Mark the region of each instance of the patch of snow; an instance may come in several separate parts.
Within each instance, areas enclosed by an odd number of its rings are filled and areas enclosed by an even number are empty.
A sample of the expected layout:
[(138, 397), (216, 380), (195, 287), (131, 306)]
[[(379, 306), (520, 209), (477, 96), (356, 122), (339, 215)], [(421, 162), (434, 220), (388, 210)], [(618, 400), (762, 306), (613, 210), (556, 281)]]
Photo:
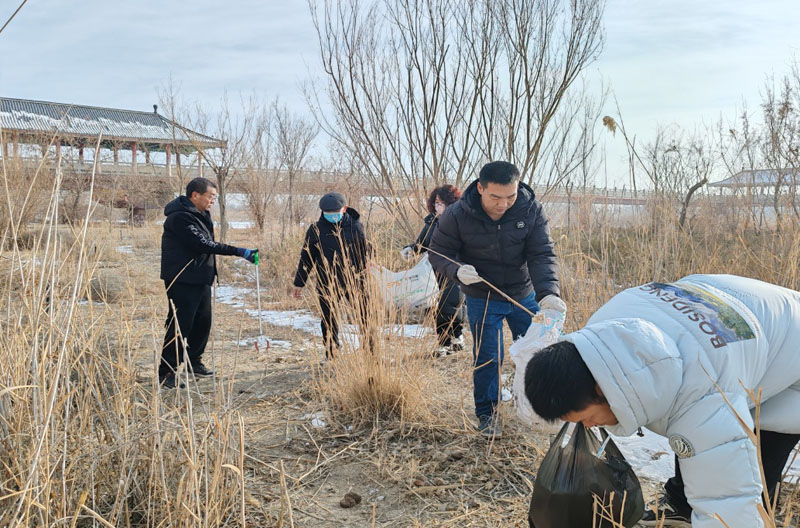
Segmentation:
[[(320, 318), (307, 310), (261, 310), (261, 321), (276, 326), (287, 327), (321, 337)], [(252, 289), (232, 286), (216, 286), (216, 301), (234, 307), (245, 307), (241, 299), (253, 293)], [(432, 333), (433, 329), (417, 324), (396, 324), (383, 329), (384, 333), (397, 335), (410, 338), (419, 338)], [(356, 325), (345, 324), (340, 327), (340, 339), (354, 347), (358, 347), (358, 329)], [(246, 309), (245, 313), (256, 319), (260, 316), (257, 309)], [(283, 346), (272, 341), (271, 346)], [(288, 343), (287, 347), (292, 344)]]
[[(790, 466), (786, 471), (787, 477), (791, 477), (788, 480), (795, 482), (800, 478), (800, 455), (799, 453)], [(792, 461), (792, 457), (794, 454), (789, 458), (789, 461)]]
[(429, 335), (433, 332), (432, 328), (417, 324), (407, 324), (403, 325), (399, 324), (394, 324), (391, 330), (385, 329), (386, 332), (404, 337), (414, 338), (418, 338)]
[[(271, 324), (275, 326), (288, 327), (310, 333), (314, 335), (321, 336), (321, 330), (319, 326), (320, 319), (307, 310), (292, 310), (288, 311), (268, 310), (261, 310), (261, 320), (266, 323)], [(258, 310), (248, 309), (245, 313), (257, 319), (259, 314)]]
[(130, 245), (121, 245), (123, 246), (118, 246), (115, 248), (117, 252), (125, 254), (130, 254), (134, 253), (134, 247)]
[(240, 299), (249, 293), (250, 289), (223, 285), (223, 286), (216, 286), (216, 301), (233, 307), (242, 307), (245, 305), (238, 299)]
[(645, 436), (641, 437), (634, 435), (627, 437), (612, 436), (614, 441), (639, 477), (645, 477), (662, 483), (674, 475), (673, 452), (666, 438), (651, 431), (643, 429)]
[[(645, 437), (634, 435), (627, 437), (621, 437), (613, 436), (614, 441), (626, 458), (638, 476), (648, 478), (662, 483), (674, 475), (674, 453), (669, 445), (668, 439), (644, 428)], [(800, 478), (800, 455), (787, 470), (787, 476), (793, 478)]]
[(231, 229), (246, 229), (251, 228), (256, 224), (252, 221), (232, 221), (227, 223)]
[(270, 343), (270, 347), (287, 348), (291, 348), (291, 343), (287, 341), (279, 340), (270, 340), (269, 343)]
[(512, 394), (510, 390), (506, 388), (502, 388), (501, 393), (501, 401), (505, 402), (507, 401), (511, 401), (512, 399)]

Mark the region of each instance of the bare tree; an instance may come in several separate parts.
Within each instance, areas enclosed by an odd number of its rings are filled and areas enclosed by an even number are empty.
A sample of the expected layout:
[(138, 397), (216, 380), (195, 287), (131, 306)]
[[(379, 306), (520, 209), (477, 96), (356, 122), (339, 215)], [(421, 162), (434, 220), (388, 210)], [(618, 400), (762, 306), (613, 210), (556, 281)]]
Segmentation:
[[(800, 206), (797, 202), (797, 190), (800, 168), (800, 65), (795, 62), (790, 73), (777, 80), (771, 76), (767, 78), (761, 104), (761, 113), (753, 115), (743, 110), (735, 123), (718, 126), (717, 139), (720, 145), (721, 157), (729, 173), (734, 174), (744, 170), (763, 170), (763, 181), (753, 180), (745, 189), (748, 207), (754, 220), (760, 227), (763, 223), (764, 210), (768, 205), (774, 210), (776, 229), (781, 230), (785, 220), (785, 210), (790, 209), (792, 222), (796, 225), (800, 222)], [(756, 217), (756, 203), (760, 203), (760, 219)], [(757, 193), (761, 196), (751, 196)]]
[(222, 138), (227, 142), (225, 147), (204, 150), (196, 144), (198, 154), (208, 165), (215, 175), (218, 192), (218, 202), (220, 210), (220, 240), (226, 240), (228, 227), (227, 216), (227, 193), (233, 181), (247, 164), (252, 146), (252, 140), (263, 105), (256, 97), (241, 98), (240, 105), (236, 112), (232, 111), (226, 94), (217, 110), (214, 114), (197, 103), (193, 112), (187, 116), (185, 121), (190, 129), (207, 136)]
[(781, 199), (784, 189), (788, 189), (788, 198), (793, 212), (792, 219), (796, 225), (798, 218), (798, 210), (796, 202), (797, 171), (800, 164), (798, 160), (800, 140), (800, 114), (798, 108), (800, 101), (800, 73), (795, 62), (792, 73), (783, 77), (776, 88), (774, 79), (768, 79), (762, 104), (764, 125), (762, 152), (766, 167), (770, 168), (775, 177), (772, 190), (773, 206), (776, 217), (776, 228), (780, 231), (783, 221), (782, 206)]
[[(754, 121), (745, 105), (738, 116), (731, 122), (720, 121), (715, 135), (720, 161), (726, 172), (727, 176), (733, 176), (745, 170), (754, 170), (764, 167), (762, 156), (763, 131), (758, 123)], [(758, 187), (754, 186), (752, 182), (742, 182), (741, 186), (733, 188), (731, 200), (744, 199), (745, 221), (745, 227), (751, 223), (759, 230), (763, 227), (764, 219), (764, 203), (759, 203), (760, 207), (756, 207), (758, 198)]]
[(258, 231), (263, 235), (266, 223), (267, 210), (274, 202), (279, 175), (274, 134), (275, 120), (274, 105), (268, 105), (260, 114), (254, 127), (249, 152), (244, 169), (244, 178), (242, 186), (248, 201), (248, 207), (252, 215)]
[(289, 220), (295, 224), (298, 220), (294, 206), (295, 181), (306, 167), (310, 151), (319, 129), (315, 124), (298, 115), (291, 113), (286, 106), (278, 106), (277, 100), (273, 105), (275, 116), (275, 141), (279, 166), (285, 173), (288, 183), (287, 211)]
[[(686, 220), (692, 198), (707, 184), (719, 155), (708, 138), (710, 133), (688, 136), (683, 130), (676, 126), (658, 129), (653, 140), (641, 148), (638, 148), (620, 120), (607, 116), (602, 121), (611, 132), (620, 132), (625, 141), (631, 168), (632, 182), (636, 185), (635, 173), (638, 166), (648, 177), (655, 198), (676, 205), (678, 227), (685, 228)], [(654, 227), (663, 222), (658, 211), (653, 209), (652, 224)]]
[[(357, 1), (310, 0), (328, 86), (322, 91), (310, 86), (306, 94), (324, 131), (350, 151), (364, 180), (382, 192), (382, 200), (389, 206), (399, 198), (419, 205), (429, 189), (447, 180), (461, 186), (485, 160), (504, 158), (518, 164), (527, 183), (544, 177), (552, 186), (564, 178), (554, 161), (567, 152), (580, 153), (584, 148), (566, 148), (563, 139), (572, 137), (572, 121), (557, 119), (575, 81), (601, 50), (603, 39), (600, 22), (605, 3), (601, 0), (544, 0), (535, 2), (523, 0), (381, 0), (365, 5)], [(333, 112), (329, 115), (323, 111), (325, 98)], [(402, 222), (411, 224), (399, 207)]]

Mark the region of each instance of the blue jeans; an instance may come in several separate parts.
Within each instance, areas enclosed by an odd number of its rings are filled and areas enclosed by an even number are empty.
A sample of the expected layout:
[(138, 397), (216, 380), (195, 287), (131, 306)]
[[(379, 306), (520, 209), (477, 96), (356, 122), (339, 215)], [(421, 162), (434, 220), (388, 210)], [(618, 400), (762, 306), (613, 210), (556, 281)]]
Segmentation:
[[(498, 404), (500, 392), (500, 373), (504, 355), (503, 334), (503, 319), (507, 321), (514, 340), (525, 334), (531, 323), (531, 316), (520, 308), (508, 301), (499, 301), (467, 296), (466, 301), (470, 329), (473, 336), (473, 376), (475, 411), (478, 417), (485, 416), (493, 414)], [(517, 301), (535, 314), (540, 309), (534, 294), (527, 297)]]

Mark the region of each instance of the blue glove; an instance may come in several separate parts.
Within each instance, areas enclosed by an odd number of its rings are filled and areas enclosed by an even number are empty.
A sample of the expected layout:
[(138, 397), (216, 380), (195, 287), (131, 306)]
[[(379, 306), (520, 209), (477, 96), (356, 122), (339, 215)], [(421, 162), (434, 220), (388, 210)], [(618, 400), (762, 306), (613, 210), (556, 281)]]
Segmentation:
[(257, 252), (258, 254), (258, 249), (237, 248), (236, 253), (239, 256), (247, 260), (251, 263), (255, 263)]

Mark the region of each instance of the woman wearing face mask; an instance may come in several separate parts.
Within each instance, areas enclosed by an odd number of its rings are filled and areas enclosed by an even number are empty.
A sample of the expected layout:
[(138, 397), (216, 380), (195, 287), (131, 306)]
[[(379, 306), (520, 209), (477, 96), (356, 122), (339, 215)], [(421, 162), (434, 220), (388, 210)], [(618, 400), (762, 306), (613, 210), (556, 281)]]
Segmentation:
[[(365, 290), (362, 283), (370, 249), (358, 211), (346, 206), (346, 198), (341, 193), (334, 192), (324, 195), (319, 203), (321, 214), (319, 220), (308, 228), (294, 281), (294, 297), (299, 298), (312, 270), (316, 270), (317, 276), (316, 288), (321, 311), (321, 330), (326, 349), (326, 357), (332, 358), (339, 345), (337, 307), (343, 299), (361, 304), (356, 310), (362, 318), (362, 335), (366, 332), (364, 320), (367, 316)], [(366, 338), (362, 343), (372, 343), (372, 338)]]
[[(463, 350), (464, 346), (463, 332), (463, 316), (462, 312), (463, 298), (460, 289), (459, 284), (438, 273), (436, 275), (440, 293), (436, 314), (436, 328), (439, 344), (438, 355), (443, 356), (455, 351)], [(430, 214), (424, 218), (425, 224), (415, 242), (401, 250), (401, 256), (408, 261), (418, 254), (427, 251), (433, 234), (437, 227), (439, 216), (444, 213), (448, 206), (457, 201), (461, 196), (461, 192), (454, 185), (445, 184), (432, 190), (427, 201), (427, 208)]]

